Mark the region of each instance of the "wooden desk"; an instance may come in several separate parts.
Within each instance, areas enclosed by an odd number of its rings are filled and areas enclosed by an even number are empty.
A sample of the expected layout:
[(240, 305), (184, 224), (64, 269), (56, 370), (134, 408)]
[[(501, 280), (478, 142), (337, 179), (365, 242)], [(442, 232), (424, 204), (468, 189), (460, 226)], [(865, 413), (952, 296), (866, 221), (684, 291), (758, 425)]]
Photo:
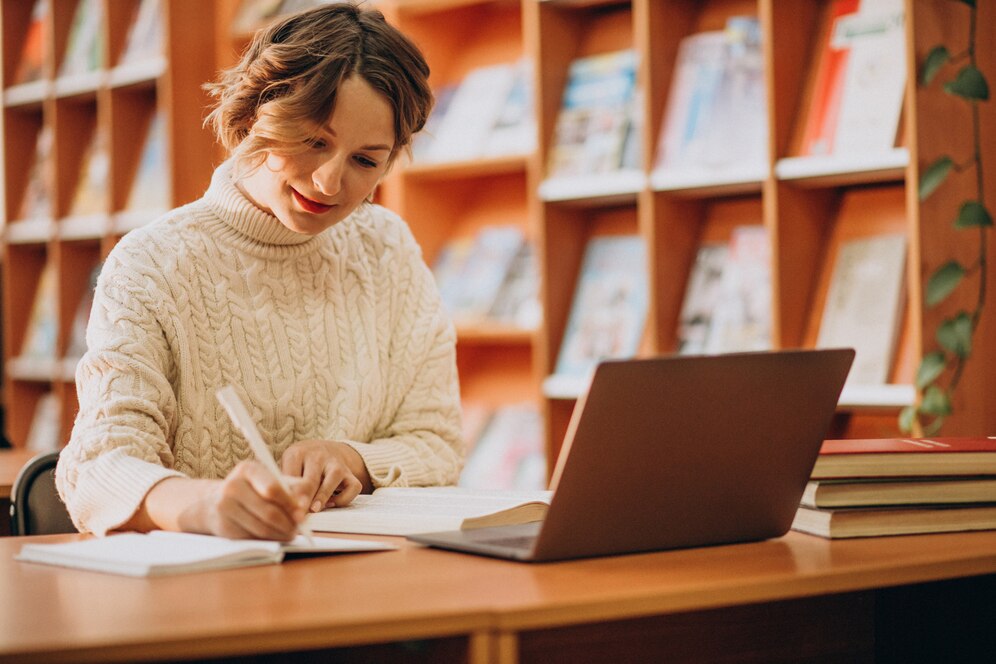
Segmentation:
[[(12, 558), (26, 538), (0, 539), (0, 660), (123, 661), (257, 656), (256, 661), (271, 661), (267, 653), (292, 653), (326, 662), (334, 648), (337, 661), (526, 662), (647, 661), (977, 661), (957, 656), (995, 653), (996, 532), (831, 542), (797, 533), (769, 542), (538, 565), (512, 563), (403, 545), (399, 551), (287, 560), (280, 565), (152, 579), (137, 579), (16, 562)], [(65, 540), (77, 534), (32, 539)]]
[(22, 448), (0, 449), (0, 536), (10, 535), (10, 521), (9, 517), (11, 492), (13, 484), (20, 469), (37, 453)]

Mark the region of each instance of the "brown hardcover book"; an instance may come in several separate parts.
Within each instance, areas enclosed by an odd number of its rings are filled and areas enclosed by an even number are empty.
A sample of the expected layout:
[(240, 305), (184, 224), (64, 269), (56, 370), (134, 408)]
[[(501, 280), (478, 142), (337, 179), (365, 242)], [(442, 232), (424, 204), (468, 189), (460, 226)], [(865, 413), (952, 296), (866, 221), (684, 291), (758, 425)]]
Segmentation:
[(871, 477), (904, 477), (927, 476), (996, 475), (996, 437), (942, 437), (938, 438), (901, 438), (834, 440), (825, 441), (811, 475), (811, 479)]
[(953, 504), (996, 502), (996, 476), (980, 476), (976, 477), (896, 478), (817, 480), (808, 483), (801, 502), (803, 506), (824, 508), (864, 506), (879, 506)]
[(858, 508), (823, 509), (799, 507), (792, 525), (793, 530), (829, 538), (845, 538), (950, 532), (996, 529), (996, 504), (967, 506), (934, 506), (930, 507)]

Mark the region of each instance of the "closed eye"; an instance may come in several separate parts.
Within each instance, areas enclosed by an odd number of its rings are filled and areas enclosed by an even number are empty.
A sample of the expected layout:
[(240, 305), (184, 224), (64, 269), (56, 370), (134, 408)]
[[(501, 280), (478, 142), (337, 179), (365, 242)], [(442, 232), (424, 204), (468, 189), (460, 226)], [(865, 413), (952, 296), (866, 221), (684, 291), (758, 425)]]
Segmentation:
[(378, 167), (379, 163), (377, 161), (363, 155), (358, 155), (353, 159), (364, 168), (372, 169)]

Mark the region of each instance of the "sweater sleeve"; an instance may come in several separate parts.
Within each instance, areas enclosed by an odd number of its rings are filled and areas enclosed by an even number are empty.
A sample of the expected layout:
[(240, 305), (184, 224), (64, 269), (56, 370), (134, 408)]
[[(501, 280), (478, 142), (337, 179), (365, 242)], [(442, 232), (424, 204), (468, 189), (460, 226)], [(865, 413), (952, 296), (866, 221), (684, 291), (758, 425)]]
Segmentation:
[(382, 274), (388, 274), (385, 298), (392, 300), (389, 344), (391, 397), (380, 427), (370, 441), (347, 441), (363, 458), (374, 487), (391, 486), (435, 486), (456, 484), (467, 453), (462, 439), (459, 385), (456, 363), (456, 334), (452, 323), (443, 308), (433, 276), (421, 258), (421, 251), (405, 225), (399, 220), (402, 230), (396, 255), (391, 251), (383, 260)]
[(172, 361), (163, 332), (155, 314), (155, 294), (158, 289), (154, 279), (135, 275), (112, 256), (105, 265), (98, 282), (87, 332), (88, 351), (78, 365), (76, 375), (79, 410), (69, 443), (62, 451), (56, 473), (57, 487), (77, 528), (102, 535), (126, 522), (136, 512), (148, 491), (162, 479), (182, 474), (172, 469), (173, 455), (167, 440), (176, 411), (175, 397), (168, 378)]

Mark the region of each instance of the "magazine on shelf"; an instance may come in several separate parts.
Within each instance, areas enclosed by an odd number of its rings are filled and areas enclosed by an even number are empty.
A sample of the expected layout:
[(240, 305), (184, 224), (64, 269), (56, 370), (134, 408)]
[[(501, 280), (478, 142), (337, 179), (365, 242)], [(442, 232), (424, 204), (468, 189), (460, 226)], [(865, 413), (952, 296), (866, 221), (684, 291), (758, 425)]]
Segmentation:
[(29, 83), (42, 79), (44, 71), (44, 55), (46, 38), (44, 26), (49, 7), (49, 0), (36, 0), (32, 12), (15, 74), (13, 80), (15, 85)]
[(537, 405), (531, 401), (504, 405), (495, 409), (470, 451), (459, 481), (461, 487), (489, 490), (543, 490), (546, 486), (546, 465), (542, 421)]
[(232, 32), (237, 35), (250, 34), (267, 22), (280, 14), (283, 0), (242, 0), (231, 26)]
[(91, 269), (87, 286), (75, 311), (71, 326), (69, 338), (65, 355), (66, 361), (71, 364), (73, 369), (78, 361), (85, 353), (87, 349), (86, 338), (86, 330), (94, 299), (94, 293), (96, 285), (103, 263), (99, 262)]
[(757, 224), (733, 228), (727, 259), (724, 264), (704, 352), (711, 354), (731, 352), (761, 351), (771, 349), (771, 308), (770, 245), (766, 228)]
[(19, 357), (23, 359), (50, 361), (56, 357), (58, 328), (58, 294), (57, 273), (54, 261), (48, 261), (42, 269), (32, 304)]
[(678, 353), (683, 354), (704, 354), (713, 314), (719, 297), (723, 271), (728, 255), (728, 246), (724, 243), (704, 243), (699, 247), (686, 288), (679, 319), (678, 340)]
[(25, 444), (26, 448), (35, 453), (53, 452), (59, 449), (62, 442), (60, 438), (61, 432), (60, 400), (54, 392), (50, 391), (43, 394), (37, 401)]
[(848, 377), (848, 384), (882, 384), (888, 381), (900, 329), (905, 289), (906, 237), (900, 233), (853, 239), (842, 243), (836, 256), (818, 333), (817, 348), (850, 347), (856, 350), (855, 360)]
[(637, 57), (633, 49), (577, 58), (571, 63), (559, 113), (555, 125), (553, 142), (547, 167), (547, 178), (555, 178), (597, 174), (616, 171), (622, 169), (624, 149), (634, 114)]
[(536, 140), (536, 129), (533, 100), (532, 62), (525, 58), (515, 64), (513, 81), (495, 121), (488, 134), (483, 147), (483, 157), (497, 157), (509, 155), (524, 155), (534, 151)]
[(170, 200), (168, 171), (165, 153), (165, 133), (164, 122), (161, 114), (156, 113), (150, 123), (141, 154), (137, 172), (131, 187), (126, 209), (133, 210), (151, 210), (168, 209)]
[(53, 203), (51, 175), (49, 159), (52, 145), (52, 134), (49, 126), (43, 126), (38, 135), (35, 148), (28, 171), (28, 177), (18, 216), (22, 220), (30, 219), (49, 218), (53, 216)]
[(422, 130), (415, 135), (412, 144), (412, 157), (414, 162), (419, 163), (432, 161), (432, 146), (446, 113), (459, 85), (457, 84), (447, 84), (434, 90), (435, 104)]
[(144, 61), (162, 56), (163, 52), (163, 25), (161, 0), (142, 0), (128, 33), (127, 42), (120, 62), (129, 64)]
[(107, 199), (110, 166), (108, 150), (104, 131), (97, 127), (94, 132), (83, 158), (76, 189), (73, 196), (69, 215), (76, 216), (99, 214), (108, 210)]
[(69, 35), (68, 42), (59, 73), (60, 76), (73, 76), (99, 70), (104, 66), (103, 57), (104, 50), (103, 19), (103, 2), (99, 0), (80, 0), (77, 4)]
[(444, 306), (456, 322), (470, 323), (492, 319), (492, 311), (507, 281), (525, 240), (522, 230), (515, 226), (495, 226), (484, 226), (473, 237), (457, 237), (446, 244), (434, 266), (433, 271)]
[(555, 370), (559, 377), (585, 378), (600, 360), (636, 356), (643, 334), (648, 310), (648, 297), (646, 247), (642, 237), (629, 235), (593, 236), (586, 247)]
[(728, 19), (725, 29), (688, 35), (680, 43), (666, 109), (659, 137), (656, 168), (662, 170), (742, 168), (747, 164), (764, 165), (766, 158), (767, 123), (760, 25), (755, 17), (735, 16)]
[(895, 146), (906, 80), (904, 6), (903, 0), (833, 0), (829, 30), (819, 54), (809, 108), (805, 118), (801, 149), (802, 156), (848, 155), (887, 152)]
[(515, 83), (518, 68), (512, 63), (503, 63), (475, 68), (470, 71), (459, 84), (440, 119), (428, 153), (429, 160), (437, 162), (451, 162), (479, 158), (483, 153), (490, 134), (503, 111), (503, 107)]
[(534, 246), (532, 242), (524, 241), (509, 265), (505, 277), (487, 316), (494, 321), (523, 329), (534, 329), (538, 327), (542, 318), (542, 309), (539, 297), (539, 277)]

